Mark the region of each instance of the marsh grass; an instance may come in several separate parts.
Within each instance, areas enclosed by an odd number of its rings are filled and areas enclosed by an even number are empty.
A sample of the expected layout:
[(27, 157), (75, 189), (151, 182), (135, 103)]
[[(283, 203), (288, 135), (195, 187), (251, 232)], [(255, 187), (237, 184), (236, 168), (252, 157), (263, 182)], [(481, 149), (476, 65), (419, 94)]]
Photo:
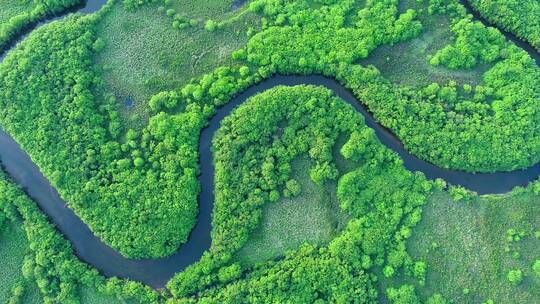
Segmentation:
[[(540, 239), (534, 237), (534, 231), (540, 231), (540, 197), (528, 191), (517, 191), (507, 195), (477, 198), (472, 202), (454, 202), (446, 192), (437, 192), (432, 195), (424, 209), (421, 223), (414, 229), (412, 237), (408, 243), (408, 250), (415, 259), (426, 260), (428, 267), (426, 285), (416, 287), (424, 299), (437, 292), (456, 303), (481, 303), (489, 299), (493, 300), (497, 303), (540, 303), (540, 281), (533, 276), (532, 265), (535, 260), (540, 258)], [(507, 235), (508, 229), (524, 230), (528, 235), (518, 241), (511, 242), (509, 253), (504, 248), (508, 246)], [(520, 285), (514, 286), (507, 281), (507, 272), (514, 269), (523, 270), (524, 280)], [(390, 280), (384, 279), (380, 283), (381, 291), (388, 285), (397, 286), (412, 280), (398, 277)], [(466, 289), (470, 289), (468, 295), (462, 292)], [(515, 258), (514, 252), (518, 252), (520, 256)]]
[(322, 186), (317, 185), (311, 181), (309, 174), (310, 162), (307, 157), (301, 157), (292, 162), (293, 172), (292, 177), (300, 183), (302, 191), (299, 196), (292, 198), (283, 198), (277, 202), (266, 204), (263, 208), (263, 219), (248, 241), (236, 255), (235, 260), (247, 266), (280, 257), (288, 250), (294, 250), (304, 243), (319, 245), (324, 245), (334, 238), (347, 222), (347, 216), (340, 210), (335, 192), (336, 182), (330, 182)]
[(130, 299), (126, 300), (127, 299), (120, 299), (114, 296), (104, 294), (98, 291), (94, 288), (84, 286), (80, 290), (80, 296), (81, 304), (135, 304), (139, 302)]
[(384, 45), (377, 48), (365, 59), (358, 62), (363, 65), (372, 65), (378, 68), (383, 76), (395, 84), (415, 87), (428, 85), (434, 82), (445, 84), (452, 80), (461, 85), (465, 84), (476, 85), (481, 83), (483, 75), (492, 65), (480, 64), (469, 70), (451, 70), (441, 66), (432, 66), (429, 62), (429, 58), (439, 50), (452, 43), (454, 35), (450, 29), (450, 18), (442, 15), (429, 15), (425, 4), (419, 4), (412, 1), (402, 1), (400, 7), (402, 12), (409, 8), (415, 9), (423, 26), (423, 30), (419, 37), (403, 42), (392, 45)]
[[(105, 47), (95, 56), (95, 61), (101, 68), (106, 91), (111, 92), (117, 97), (122, 116), (128, 126), (144, 125), (147, 117), (147, 102), (152, 95), (160, 91), (175, 89), (188, 82), (191, 78), (200, 76), (231, 61), (230, 53), (246, 44), (248, 39), (247, 32), (249, 27), (258, 27), (258, 17), (252, 13), (242, 13), (242, 16), (228, 23), (221, 29), (211, 32), (204, 30), (202, 21), (198, 26), (181, 29), (173, 28), (171, 18), (158, 11), (158, 5), (146, 5), (134, 11), (127, 11), (120, 3), (116, 3), (108, 13), (104, 15), (97, 27), (97, 34), (105, 43)], [(200, 7), (199, 1), (180, 1), (185, 7)], [(135, 105), (127, 110), (124, 106), (124, 101), (128, 98), (132, 98)], [(212, 10), (214, 16), (223, 10), (223, 7)], [(218, 5), (218, 0), (204, 5)], [(206, 17), (194, 11), (194, 17), (199, 16)], [(185, 12), (188, 16), (193, 12)]]
[(203, 1), (185, 0), (169, 0), (167, 7), (173, 8), (179, 13), (184, 16), (191, 18), (207, 20), (208, 19), (222, 19), (235, 14), (235, 12), (231, 10), (233, 4), (233, 0), (207, 0)]
[(22, 264), (26, 253), (28, 249), (28, 244), (25, 231), (24, 231), (20, 222), (15, 222), (6, 221), (0, 229), (0, 260), (2, 264), (0, 268), (0, 303), (8, 303), (9, 299), (11, 295), (11, 291), (14, 285), (23, 279), (21, 271)]

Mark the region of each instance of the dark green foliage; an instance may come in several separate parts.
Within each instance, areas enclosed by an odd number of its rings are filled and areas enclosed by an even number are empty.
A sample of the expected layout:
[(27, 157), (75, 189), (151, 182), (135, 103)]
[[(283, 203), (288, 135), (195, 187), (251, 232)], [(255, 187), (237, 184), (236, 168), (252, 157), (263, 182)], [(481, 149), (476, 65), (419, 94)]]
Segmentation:
[(537, 278), (540, 279), (540, 260), (536, 260), (532, 267), (534, 273)]
[[(248, 61), (255, 64), (268, 66), (267, 70), (285, 73), (318, 73), (335, 76), (344, 84), (352, 89), (381, 123), (393, 131), (411, 152), (424, 159), (443, 167), (463, 169), (469, 171), (485, 171), (508, 170), (528, 166), (540, 160), (540, 138), (537, 117), (540, 71), (534, 62), (525, 52), (506, 42), (499, 32), (468, 20), (461, 6), (440, 4), (455, 16), (453, 29), (456, 33), (456, 41), (439, 52), (432, 60), (453, 67), (472, 67), (478, 62), (498, 62), (484, 74), (482, 84), (468, 89), (466, 94), (452, 82), (427, 91), (396, 86), (385, 80), (375, 68), (352, 65), (355, 61), (365, 57), (378, 45), (384, 43), (394, 43), (418, 34), (421, 28), (412, 11), (397, 16), (395, 1), (367, 1), (366, 7), (358, 12), (356, 27), (345, 27), (340, 15), (350, 9), (349, 2), (344, 1), (335, 6), (301, 14), (302, 2), (269, 8), (269, 4), (260, 4), (271, 20), (278, 20), (279, 16), (286, 15), (289, 21), (286, 26), (272, 26), (253, 37), (246, 48)], [(405, 27), (399, 26), (403, 22), (409, 25)]]
[(338, 72), (338, 78), (353, 90), (358, 97), (363, 100), (381, 123), (394, 131), (402, 140), (409, 151), (442, 167), (461, 168), (470, 171), (485, 171), (508, 170), (533, 164), (539, 160), (540, 130), (536, 121), (538, 104), (540, 101), (537, 97), (540, 86), (540, 71), (529, 56), (513, 47), (507, 47), (504, 60), (498, 63), (484, 75), (484, 84), (474, 87), (474, 94), (460, 94), (458, 88), (452, 83), (442, 88), (438, 85), (432, 85), (422, 90), (407, 88), (396, 88), (384, 80), (374, 68), (350, 67)]
[[(128, 257), (159, 257), (171, 254), (187, 239), (196, 218), (199, 187), (196, 177), (198, 173), (198, 136), (213, 108), (227, 102), (232, 95), (253, 83), (254, 79), (245, 67), (221, 68), (178, 91), (160, 93), (150, 100), (150, 106), (157, 114), (149, 118), (148, 125), (140, 130), (125, 130), (117, 113), (114, 98), (106, 94), (101, 95), (102, 84), (90, 60), (96, 44), (93, 28), (95, 17), (69, 19), (37, 30), (16, 50), (6, 58), (1, 67), (0, 123), (31, 156), (62, 196), (100, 238)], [(159, 111), (173, 108), (184, 110), (176, 116)], [(32, 86), (28, 86), (21, 79), (32, 79)]]
[[(111, 98), (92, 95), (101, 85), (89, 62), (67, 54), (77, 52), (81, 58), (90, 58), (96, 44), (91, 26), (84, 22), (72, 20), (36, 32), (18, 52), (7, 58), (0, 73), (4, 75), (2, 125), (21, 143), (76, 211), (100, 237), (126, 255), (134, 257), (155, 257), (170, 254), (185, 240), (195, 220), (197, 192), (197, 135), (212, 107), (199, 107), (205, 103), (219, 105), (226, 102), (230, 96), (254, 81), (247, 66), (240, 69), (241, 76), (220, 72), (184, 87), (181, 92), (161, 93), (152, 98), (150, 104), (155, 112), (185, 106), (182, 115), (157, 114), (144, 129), (122, 139), (123, 128)], [(415, 36), (422, 28), (411, 9), (399, 16), (395, 1), (370, 1), (360, 10), (354, 27), (344, 27), (341, 16), (352, 9), (352, 2), (344, 1), (333, 6), (314, 10), (301, 1), (280, 6), (276, 3), (254, 2), (274, 25), (252, 38), (246, 50), (246, 60), (262, 66), (257, 70), (264, 78), (274, 71), (302, 73), (317, 72), (332, 74), (354, 90), (383, 124), (394, 130), (413, 153), (445, 166), (486, 171), (524, 166), (537, 159), (539, 141), (530, 128), (515, 128), (516, 125), (534, 126), (535, 108), (538, 72), (530, 59), (514, 48), (508, 47), (501, 54), (505, 59), (486, 74), (484, 86), (476, 87), (473, 99), (457, 94), (456, 88), (444, 87), (426, 93), (396, 89), (382, 79), (374, 69), (348, 65), (357, 59), (364, 57), (379, 44), (395, 42)], [(312, 179), (317, 182), (336, 177), (336, 169), (322, 162), (311, 170)], [(21, 79), (33, 78), (33, 87), (23, 89)], [(517, 118), (513, 109), (521, 109), (529, 109)], [(150, 230), (158, 236), (150, 240), (144, 237)], [(45, 64), (57, 73), (42, 73)], [(463, 31), (483, 31), (476, 26)], [(275, 191), (270, 194), (273, 200), (279, 197)], [(487, 98), (494, 99), (491, 106), (485, 102)], [(65, 57), (71, 61), (54, 60)]]
[[(473, 68), (480, 63), (491, 64), (480, 85), (459, 86), (455, 83), (435, 83), (415, 88), (404, 87), (388, 82), (373, 65), (365, 67), (357, 63), (381, 44), (391, 44), (417, 37), (423, 28), (416, 15), (427, 12), (401, 9), (396, 0), (368, 0), (360, 10), (356, 1), (280, 1), (258, 0), (249, 3), (250, 10), (260, 14), (263, 30), (252, 37), (246, 47), (233, 53), (234, 63), (190, 82), (178, 90), (161, 92), (148, 99), (151, 115), (147, 125), (135, 130), (125, 128), (116, 110), (115, 98), (103, 92), (102, 76), (92, 67), (94, 54), (105, 47), (104, 40), (96, 39), (94, 18), (73, 18), (37, 31), (2, 63), (0, 70), (0, 124), (21, 144), (72, 207), (100, 238), (130, 257), (158, 257), (173, 253), (187, 237), (194, 223), (197, 207), (198, 139), (200, 131), (218, 107), (225, 104), (235, 95), (273, 73), (307, 74), (316, 73), (332, 76), (352, 90), (382, 124), (392, 130), (412, 153), (441, 166), (476, 171), (508, 170), (529, 165), (540, 159), (540, 125), (538, 121), (540, 73), (532, 59), (493, 30), (471, 21), (454, 1), (431, 1), (431, 11), (451, 15), (455, 40), (433, 55), (430, 62), (453, 69)], [(199, 261), (171, 280), (168, 287), (178, 303), (251, 302), (375, 302), (377, 295), (374, 289), (375, 276), (370, 273), (376, 265), (388, 279), (403, 271), (422, 286), (426, 281), (426, 262), (413, 260), (404, 246), (421, 216), (422, 208), (433, 185), (420, 174), (406, 171), (397, 155), (381, 146), (360, 115), (324, 89), (302, 86), (291, 88), (279, 88), (257, 95), (227, 118), (214, 139), (215, 183), (216, 201), (213, 213), (212, 247)], [(306, 245), (285, 254), (282, 260), (266, 262), (246, 270), (231, 260), (260, 222), (263, 204), (279, 204), (280, 198), (301, 195), (302, 188), (291, 177), (291, 161), (307, 154), (312, 164), (308, 176), (319, 185), (335, 179), (340, 207), (352, 217), (343, 231), (326, 246)], [(39, 288), (51, 302), (69, 303), (75, 296), (75, 281), (85, 280), (104, 289), (137, 296), (144, 302), (155, 302), (158, 296), (137, 284), (111, 279), (105, 283), (72, 256), (69, 245), (53, 231), (32, 203), (6, 181), (0, 200), (8, 207), (13, 202), (23, 216), (34, 251), (25, 268), (34, 269)], [(387, 290), (388, 299), (394, 303), (419, 303), (413, 284)], [(340, 134), (349, 138), (339, 152), (358, 166), (340, 176), (332, 151)], [(173, 9), (160, 11), (171, 16), (178, 27), (189, 22)], [(462, 188), (449, 190), (455, 197), (466, 201), (473, 196)], [(133, 10), (149, 1), (125, 1), (123, 5)], [(219, 34), (219, 23), (209, 20), (204, 27)], [(443, 297), (434, 295), (427, 303), (445, 303)], [(16, 213), (6, 206), (6, 214)]]
[[(125, 138), (119, 137), (123, 131), (112, 98), (96, 98), (92, 92), (99, 86), (98, 78), (91, 66), (92, 47), (94, 40), (91, 24), (87, 19), (71, 19), (61, 23), (56, 23), (37, 31), (3, 62), (0, 72), (2, 80), (0, 102), (1, 107), (0, 118), (3, 127), (10, 132), (32, 157), (52, 183), (71, 206), (102, 239), (126, 255), (133, 257), (157, 257), (173, 253), (187, 237), (195, 221), (197, 210), (196, 200), (199, 188), (196, 178), (198, 168), (196, 151), (199, 130), (205, 122), (201, 113), (193, 111), (177, 116), (161, 114), (151, 119), (147, 127), (142, 132), (128, 131)], [(28, 86), (22, 79), (32, 79), (32, 86)], [(56, 72), (50, 73), (43, 69), (45, 65)]]
[[(339, 134), (352, 134), (342, 150), (344, 155), (362, 164), (359, 168), (338, 180), (338, 197), (343, 208), (355, 218), (340, 235), (319, 253), (336, 259), (336, 263), (345, 263), (358, 271), (368, 269), (374, 261), (380, 264), (385, 262), (387, 250), (403, 248), (403, 242), (409, 235), (405, 232), (420, 220), (420, 208), (432, 186), (420, 175), (415, 175), (405, 170), (396, 155), (383, 147), (364, 125), (361, 116), (325, 89), (307, 86), (275, 88), (253, 97), (224, 120), (214, 139), (216, 172), (216, 199), (213, 216), (212, 249), (200, 261), (172, 279), (168, 285), (174, 296), (183, 296), (205, 288), (217, 280), (211, 271), (226, 264), (231, 255), (241, 247), (261, 219), (261, 205), (275, 203), (275, 197), (290, 189), (291, 160), (307, 152), (312, 161), (310, 176), (314, 182), (337, 178), (337, 172), (331, 151)], [(411, 264), (409, 256), (388, 257), (388, 262), (398, 269)], [(294, 299), (298, 287), (304, 284), (301, 280), (298, 284), (283, 285)], [(225, 290), (236, 289), (253, 280), (239, 281), (227, 286)], [(235, 295), (249, 302), (252, 295), (246, 291), (240, 294), (235, 291)], [(386, 179), (391, 181), (386, 184), (387, 192), (380, 192), (380, 185)], [(312, 291), (303, 293), (307, 297), (320, 288), (317, 284)], [(218, 271), (218, 280), (222, 271), (229, 272), (228, 267)], [(294, 258), (298, 252), (291, 252), (287, 258)], [(269, 301), (274, 301), (273, 296), (269, 295)], [(224, 296), (217, 292), (216, 297)]]
[(302, 1), (295, 2), (282, 7), (270, 7), (274, 2), (266, 3), (260, 2), (264, 7), (264, 11), (272, 12), (271, 16), (279, 19), (282, 16), (290, 22), (285, 26), (273, 26), (253, 37), (249, 42), (247, 48), (248, 60), (259, 65), (269, 65), (283, 73), (320, 73), (329, 74), (333, 69), (327, 65), (334, 63), (349, 63), (355, 60), (367, 57), (368, 53), (380, 44), (396, 42), (410, 38), (418, 34), (421, 29), (421, 25), (418, 21), (414, 20), (415, 12), (410, 10), (401, 15), (397, 14), (397, 1), (388, 0), (382, 1), (367, 1), (366, 7), (358, 11), (358, 21), (354, 27), (344, 27), (343, 15), (353, 8), (354, 1), (348, 0), (331, 7), (326, 7), (306, 13), (297, 13), (304, 8)]
[(122, 4), (128, 9), (130, 10), (134, 10), (141, 6), (146, 5), (150, 3), (154, 3), (159, 1), (157, 0), (122, 0)]
[(473, 7), (480, 12), (483, 17), (526, 40), (538, 50), (540, 50), (540, 3), (536, 0), (492, 0), (488, 1), (474, 0), (468, 0)]
[(0, 23), (0, 50), (3, 50), (4, 47), (27, 27), (46, 18), (63, 12), (68, 9), (76, 6), (82, 3), (82, 0), (28, 0), (26, 6), (27, 4), (28, 9), (20, 14), (13, 16), (3, 23)]
[(427, 299), (426, 304), (447, 304), (449, 303), (441, 294), (435, 293), (437, 294), (434, 294), (430, 297)]
[[(115, 278), (107, 280), (99, 276), (97, 272), (81, 262), (73, 255), (70, 244), (57, 233), (53, 225), (48, 222), (46, 218), (33, 202), (19, 189), (10, 182), (2, 171), (0, 171), (0, 211), (6, 214), (10, 220), (15, 221), (22, 219), (29, 245), (30, 253), (24, 261), (22, 268), (23, 276), (28, 279), (35, 280), (45, 303), (78, 303), (78, 288), (79, 284), (96, 287), (104, 293), (121, 295), (121, 297), (132, 297), (137, 299), (142, 303), (157, 303), (158, 299), (157, 293), (139, 283), (124, 281)], [(23, 290), (14, 290), (14, 300), (21, 298), (16, 294), (20, 294)], [(23, 288), (21, 284), (18, 289)]]
[(395, 304), (420, 304), (421, 302), (415, 292), (414, 285), (404, 285), (396, 289), (392, 288), (387, 289), (387, 296), (390, 301), (390, 303)]
[(507, 275), (507, 278), (510, 283), (514, 285), (518, 285), (522, 282), (523, 278), (523, 273), (522, 271), (518, 269), (513, 269), (515, 270), (510, 270)]
[(184, 299), (170, 302), (173, 303), (376, 303), (376, 292), (373, 286), (372, 277), (361, 270), (357, 270), (349, 263), (333, 255), (326, 249), (319, 249), (306, 245), (293, 253), (288, 254), (282, 261), (268, 263), (253, 270), (246, 277), (224, 287), (209, 289), (195, 299)]
[[(291, 168), (290, 162), (302, 153), (308, 153), (314, 162), (310, 174), (320, 180), (331, 178), (335, 179), (336, 170), (332, 160), (331, 148), (337, 137), (337, 133), (344, 132), (361, 122), (353, 119), (353, 110), (344, 111), (344, 104), (332, 98), (328, 90), (299, 87), (294, 89), (282, 88), (263, 93), (225, 119), (221, 128), (214, 139), (216, 171), (215, 184), (216, 201), (213, 214), (212, 247), (209, 255), (177, 277), (169, 285), (173, 292), (183, 293), (197, 287), (190, 284), (207, 284), (191, 282), (188, 278), (198, 279), (204, 266), (214, 268), (230, 259), (230, 254), (238, 250), (247, 239), (249, 234), (256, 226), (261, 216), (261, 207), (264, 203), (277, 200), (285, 190), (290, 191), (285, 187), (290, 178)], [(275, 136), (280, 121), (288, 122), (281, 137)], [(331, 106), (329, 111), (325, 111), (323, 105)], [(304, 112), (312, 112), (312, 116), (306, 117)]]
[(474, 67), (478, 62), (486, 63), (490, 63), (501, 57), (501, 51), (505, 45), (504, 37), (495, 28), (487, 28), (479, 22), (472, 22), (467, 19), (461, 19), (451, 27), (456, 36), (456, 40), (453, 45), (449, 45), (435, 54), (430, 60), (431, 64), (436, 65), (442, 64), (451, 69), (470, 68)]
[(217, 27), (217, 23), (213, 20), (209, 19), (211, 20), (206, 21), (205, 26), (204, 26), (207, 31), (211, 32), (215, 31)]

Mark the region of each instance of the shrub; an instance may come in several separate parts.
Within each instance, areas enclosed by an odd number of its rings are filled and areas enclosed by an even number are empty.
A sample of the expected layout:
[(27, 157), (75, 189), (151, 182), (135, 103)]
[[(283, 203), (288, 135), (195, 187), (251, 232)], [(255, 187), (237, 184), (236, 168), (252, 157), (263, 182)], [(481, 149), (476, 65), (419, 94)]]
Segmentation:
[(508, 281), (513, 285), (518, 285), (522, 282), (523, 278), (523, 274), (521, 270), (517, 269), (516, 269), (508, 272), (507, 277)]

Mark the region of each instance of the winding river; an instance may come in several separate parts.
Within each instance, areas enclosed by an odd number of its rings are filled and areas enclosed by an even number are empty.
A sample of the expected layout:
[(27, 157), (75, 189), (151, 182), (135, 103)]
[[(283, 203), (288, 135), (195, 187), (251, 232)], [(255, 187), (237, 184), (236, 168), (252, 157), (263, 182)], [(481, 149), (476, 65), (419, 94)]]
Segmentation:
[[(276, 75), (246, 90), (220, 109), (210, 121), (208, 126), (202, 130), (199, 145), (201, 172), (199, 179), (202, 189), (199, 199), (199, 211), (198, 220), (187, 242), (173, 255), (165, 258), (136, 260), (125, 258), (94, 235), (87, 225), (71, 210), (28, 155), (13, 139), (10, 135), (0, 129), (0, 159), (5, 170), (16, 183), (20, 185), (71, 243), (77, 256), (100, 271), (105, 276), (115, 276), (140, 281), (155, 288), (164, 287), (166, 283), (173, 275), (199, 259), (203, 253), (210, 247), (211, 215), (214, 203), (214, 169), (211, 150), (211, 141), (223, 118), (253, 95), (280, 85), (292, 86), (301, 84), (323, 86), (333, 91), (335, 95), (347, 102), (365, 117), (366, 124), (375, 130), (376, 135), (383, 144), (397, 153), (403, 160), (404, 166), (411, 171), (421, 171), (430, 179), (441, 178), (454, 185), (461, 185), (482, 194), (507, 192), (516, 186), (523, 186), (540, 176), (540, 163), (526, 169), (499, 173), (477, 174), (454, 170), (443, 169), (417, 158), (406, 151), (401, 143), (390, 131), (379, 125), (352, 93), (333, 79), (321, 76), (292, 76)], [(532, 47), (509, 33), (503, 32), (507, 38), (526, 50), (540, 64), (540, 55)], [(83, 13), (89, 13), (98, 10), (107, 0), (89, 0), (86, 6), (77, 11)], [(483, 21), (476, 13), (472, 12), (479, 19)], [(23, 35), (15, 44), (25, 37)]]

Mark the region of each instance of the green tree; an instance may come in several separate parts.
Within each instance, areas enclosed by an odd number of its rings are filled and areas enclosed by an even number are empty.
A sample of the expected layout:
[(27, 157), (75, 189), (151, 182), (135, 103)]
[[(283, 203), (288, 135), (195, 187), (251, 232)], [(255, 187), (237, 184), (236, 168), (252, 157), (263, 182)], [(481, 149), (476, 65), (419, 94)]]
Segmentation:
[(523, 274), (521, 270), (517, 269), (513, 270), (510, 270), (507, 275), (507, 278), (510, 283), (514, 285), (518, 285), (522, 282), (523, 278)]

